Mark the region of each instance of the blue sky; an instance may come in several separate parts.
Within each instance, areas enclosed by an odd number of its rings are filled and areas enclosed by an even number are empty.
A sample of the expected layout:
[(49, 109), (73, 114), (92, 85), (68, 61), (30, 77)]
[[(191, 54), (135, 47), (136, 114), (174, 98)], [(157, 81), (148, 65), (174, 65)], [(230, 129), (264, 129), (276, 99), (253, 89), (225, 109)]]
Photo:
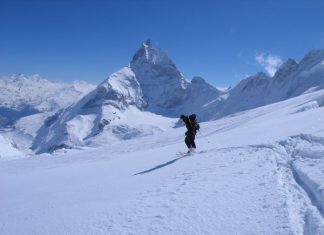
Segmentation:
[(13, 73), (38, 74), (54, 81), (85, 80), (95, 84), (105, 79), (108, 75), (126, 65), (142, 42), (149, 38), (158, 47), (165, 49), (182, 73), (189, 79), (196, 75), (200, 75), (214, 85), (222, 86), (235, 85), (240, 80), (259, 71), (265, 71), (272, 74), (279, 65), (290, 57), (299, 61), (310, 49), (324, 48), (324, 1), (320, 0), (240, 0), (213, 1), (207, 0), (104, 0), (58, 0), (54, 1), (38, 0), (0, 0), (0, 76)]

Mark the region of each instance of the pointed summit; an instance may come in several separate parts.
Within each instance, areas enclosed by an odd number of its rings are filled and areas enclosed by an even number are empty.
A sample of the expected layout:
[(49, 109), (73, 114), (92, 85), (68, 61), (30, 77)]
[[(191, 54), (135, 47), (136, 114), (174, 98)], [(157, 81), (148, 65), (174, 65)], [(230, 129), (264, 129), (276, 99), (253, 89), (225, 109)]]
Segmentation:
[(184, 102), (183, 90), (189, 82), (185, 80), (183, 76), (173, 62), (163, 50), (154, 46), (151, 40), (146, 40), (136, 52), (131, 61), (129, 66), (134, 73), (140, 85), (143, 92), (145, 101), (148, 105), (147, 109), (155, 113), (164, 114), (168, 112), (167, 109), (178, 106)]
[(152, 47), (152, 44), (150, 39), (148, 39), (142, 44), (147, 47)]
[(154, 47), (152, 42), (148, 38), (142, 45), (135, 53), (129, 65), (132, 70), (136, 75), (138, 81), (143, 84), (150, 83), (154, 83), (160, 81), (159, 83), (166, 80), (172, 80), (176, 83), (181, 84), (181, 82), (184, 78), (173, 62), (168, 56), (165, 51), (159, 48)]
[(135, 53), (130, 63), (130, 65), (132, 69), (136, 69), (138, 67), (142, 67), (146, 64), (147, 65), (157, 65), (163, 67), (171, 67), (176, 68), (174, 63), (162, 49), (154, 47), (154, 46), (150, 39), (147, 39), (142, 45)]

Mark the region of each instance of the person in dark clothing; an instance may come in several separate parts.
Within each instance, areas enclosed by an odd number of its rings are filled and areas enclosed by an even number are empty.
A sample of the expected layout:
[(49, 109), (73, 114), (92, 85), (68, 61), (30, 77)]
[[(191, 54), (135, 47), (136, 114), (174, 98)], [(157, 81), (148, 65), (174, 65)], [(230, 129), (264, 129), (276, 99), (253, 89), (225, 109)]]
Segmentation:
[(200, 127), (198, 123), (197, 122), (196, 115), (194, 114), (188, 115), (190, 116), (181, 115), (180, 118), (185, 124), (187, 129), (187, 132), (185, 133), (186, 137), (185, 138), (185, 142), (190, 151), (196, 148), (195, 139), (196, 134), (197, 130), (199, 130)]

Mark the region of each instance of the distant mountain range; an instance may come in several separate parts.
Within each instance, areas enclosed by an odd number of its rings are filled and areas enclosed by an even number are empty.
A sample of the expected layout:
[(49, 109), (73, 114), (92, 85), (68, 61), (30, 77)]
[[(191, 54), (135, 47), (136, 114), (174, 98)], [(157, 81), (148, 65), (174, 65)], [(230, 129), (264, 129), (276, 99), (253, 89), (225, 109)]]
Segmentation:
[(288, 59), (278, 70), (273, 77), (270, 77), (265, 74), (260, 72), (243, 80), (225, 94), (219, 97), (214, 101), (205, 106), (205, 110), (207, 114), (208, 119), (214, 119), (238, 112), (254, 108), (287, 99), (300, 95), (306, 92), (322, 89), (324, 88), (324, 50), (312, 50), (304, 56), (300, 63), (298, 63), (292, 59)]
[[(139, 136), (146, 135), (172, 127), (176, 122), (180, 114), (197, 113), (200, 121), (206, 121), (287, 99), (308, 92), (324, 88), (324, 50), (312, 50), (298, 63), (291, 59), (282, 65), (272, 78), (261, 72), (243, 80), (230, 90), (220, 90), (209, 84), (201, 77), (195, 77), (190, 81), (186, 80), (173, 62), (162, 49), (154, 47), (148, 39), (135, 53), (129, 65), (114, 73), (95, 88), (89, 84), (82, 82), (71, 85), (52, 83), (37, 76), (28, 77), (21, 75), (17, 75), (1, 79), (0, 88), (1, 92), (0, 115), (5, 123), (14, 123), (20, 118), (37, 113), (50, 112), (54, 115), (45, 116), (39, 128), (35, 128), (32, 140), (32, 149), (38, 153), (52, 151), (61, 148), (71, 148), (78, 145), (103, 144), (121, 139), (127, 139)], [(16, 112), (14, 116), (7, 113)]]
[(14, 123), (17, 120), (22, 117), (31, 115), (37, 113), (54, 111), (72, 104), (89, 92), (95, 88), (95, 86), (83, 81), (76, 81), (71, 84), (50, 82), (39, 75), (32, 75), (28, 76), (23, 74), (14, 74), (10, 76), (0, 76), (0, 127), (5, 125)]

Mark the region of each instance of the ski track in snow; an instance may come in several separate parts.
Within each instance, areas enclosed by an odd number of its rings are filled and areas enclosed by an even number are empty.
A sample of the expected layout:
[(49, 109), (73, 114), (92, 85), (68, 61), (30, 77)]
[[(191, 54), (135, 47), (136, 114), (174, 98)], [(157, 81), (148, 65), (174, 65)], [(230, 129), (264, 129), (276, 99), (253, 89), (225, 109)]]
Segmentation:
[[(323, 211), (324, 201), (324, 190), (323, 183), (320, 186), (319, 182), (323, 182), (323, 178), (323, 174), (319, 174), (315, 171), (319, 169), (321, 165), (324, 166), (323, 155), (324, 157), (324, 138), (321, 138), (310, 135), (299, 135), (280, 143), (284, 148), (287, 164), (288, 167), (294, 179), (294, 181), (298, 186), (299, 195), (303, 195), (303, 204), (308, 206), (301, 207), (299, 214), (303, 223), (303, 234), (324, 234), (324, 215)], [(317, 169), (313, 167), (317, 165)], [(318, 178), (322, 176), (322, 180)]]
[[(202, 159), (195, 159), (196, 164), (186, 171), (180, 172), (165, 180), (163, 184), (140, 195), (132, 205), (131, 210), (134, 217), (125, 221), (129, 229), (130, 234), (134, 231), (140, 229), (137, 234), (145, 233), (152, 234), (212, 234), (223, 231), (223, 234), (234, 234), (239, 226), (243, 235), (251, 232), (251, 222), (257, 234), (273, 232), (279, 234), (288, 231), (287, 221), (277, 220), (265, 223), (263, 219), (275, 208), (275, 211), (280, 210), (280, 203), (274, 203), (272, 195), (265, 195), (261, 198), (256, 195), (251, 195), (251, 191), (246, 189), (258, 190), (260, 188), (271, 188), (271, 184), (275, 184), (276, 178), (272, 174), (272, 180), (268, 183), (269, 177), (267, 171), (261, 171), (265, 164), (272, 164), (257, 156), (250, 158), (249, 154), (254, 154), (260, 150), (257, 149), (248, 149), (240, 148), (236, 149), (229, 149), (201, 155), (204, 161), (208, 161), (208, 165), (199, 163)], [(255, 163), (259, 168), (258, 174), (251, 174)], [(245, 221), (249, 221), (248, 226), (244, 226)], [(231, 200), (225, 202), (224, 198), (230, 198)], [(238, 187), (230, 188), (235, 183)], [(231, 217), (223, 216), (231, 213)], [(260, 155), (267, 154), (262, 151)], [(231, 182), (225, 179), (231, 178)], [(248, 185), (245, 182), (253, 182)], [(259, 220), (253, 220), (258, 216)], [(193, 220), (197, 223), (191, 224)], [(247, 201), (241, 200), (244, 199), (250, 199)], [(286, 212), (282, 211), (280, 213), (284, 214)], [(273, 224), (277, 225), (273, 229)], [(175, 185), (171, 182), (177, 182)], [(133, 221), (137, 221), (134, 223), (129, 223)], [(182, 159), (185, 161), (190, 159)], [(259, 202), (255, 205), (255, 201)], [(195, 224), (199, 224), (198, 228)]]
[[(22, 218), (16, 218), (27, 224), (43, 220), (37, 217), (39, 213), (51, 217), (52, 221), (43, 221), (44, 225), (34, 228), (27, 229), (24, 234), (195, 234), (236, 234), (239, 227), (239, 234), (324, 234), (323, 216), (321, 214), (321, 205), (312, 190), (306, 187), (308, 181), (298, 169), (297, 162), (311, 154), (305, 146), (313, 147), (315, 137), (306, 136), (313, 141), (305, 140), (305, 136), (301, 135), (272, 145), (261, 145), (215, 149), (185, 157), (174, 157), (158, 165), (153, 164), (146, 169), (134, 172), (128, 176), (136, 181), (153, 177), (158, 179), (142, 189), (126, 192), (128, 199), (116, 205), (107, 198), (101, 198), (101, 203), (90, 202), (83, 208), (75, 202), (70, 205), (67, 201), (62, 205), (49, 204), (37, 211), (35, 215), (27, 213), (23, 209), (17, 207), (17, 213), (21, 209)], [(59, 169), (62, 173), (73, 170), (75, 163), (63, 165), (70, 162), (62, 157), (64, 163), (57, 166), (50, 164), (46, 167), (47, 162), (42, 166), (43, 171)], [(99, 156), (94, 159), (83, 160), (78, 164), (98, 164), (96, 160), (107, 166), (108, 160)], [(1, 165), (1, 169), (14, 170), (10, 173), (16, 175), (20, 171), (28, 171), (24, 169), (18, 169), (14, 165), (20, 161), (13, 161), (6, 167)], [(2, 217), (8, 219), (16, 213), (2, 213)], [(5, 223), (1, 222), (0, 231), (8, 231)], [(321, 138), (317, 143), (324, 151), (324, 146)], [(46, 222), (50, 224), (51, 230), (47, 230)], [(303, 146), (303, 153), (298, 148), (299, 144)], [(70, 209), (73, 213), (63, 214)], [(34, 159), (38, 164), (40, 159)], [(97, 209), (92, 211), (92, 206)], [(74, 223), (74, 227), (69, 226)], [(144, 174), (135, 174), (139, 172)], [(64, 218), (63, 222), (60, 216)]]
[(197, 145), (204, 150), (192, 155), (180, 157), (175, 154), (184, 148), (182, 128), (165, 133), (126, 141), (106, 147), (78, 150), (60, 151), (53, 155), (44, 154), (36, 157), (0, 162), (0, 195), (5, 195), (0, 202), (0, 234), (131, 234), (223, 234), (285, 234), (324, 235), (324, 218), (323, 214), (324, 198), (324, 136), (322, 120), (323, 107), (298, 112), (301, 102), (308, 102), (314, 95), (309, 94), (304, 97), (245, 112), (213, 122), (202, 124), (204, 132), (197, 137)]
[[(314, 158), (317, 159), (323, 158), (324, 150), (324, 138), (319, 138), (314, 136), (301, 134), (297, 136), (292, 137), (285, 141), (281, 141), (274, 145), (262, 146), (271, 149), (277, 166), (276, 169), (276, 173), (278, 176), (278, 192), (280, 190), (285, 201), (284, 205), (287, 209), (293, 234), (302, 234), (306, 235), (317, 234), (324, 234), (324, 226), (323, 201), (324, 197), (323, 190), (323, 185), (318, 185), (318, 183), (322, 181), (316, 178), (321, 176), (321, 174), (309, 174), (313, 170), (317, 169), (307, 169), (305, 166), (299, 167), (304, 164), (311, 168), (315, 166), (314, 162)], [(324, 158), (315, 163), (324, 165)], [(315, 145), (317, 146), (317, 150), (313, 150)], [(315, 176), (314, 180), (309, 177)], [(319, 158), (319, 151), (322, 156)]]

